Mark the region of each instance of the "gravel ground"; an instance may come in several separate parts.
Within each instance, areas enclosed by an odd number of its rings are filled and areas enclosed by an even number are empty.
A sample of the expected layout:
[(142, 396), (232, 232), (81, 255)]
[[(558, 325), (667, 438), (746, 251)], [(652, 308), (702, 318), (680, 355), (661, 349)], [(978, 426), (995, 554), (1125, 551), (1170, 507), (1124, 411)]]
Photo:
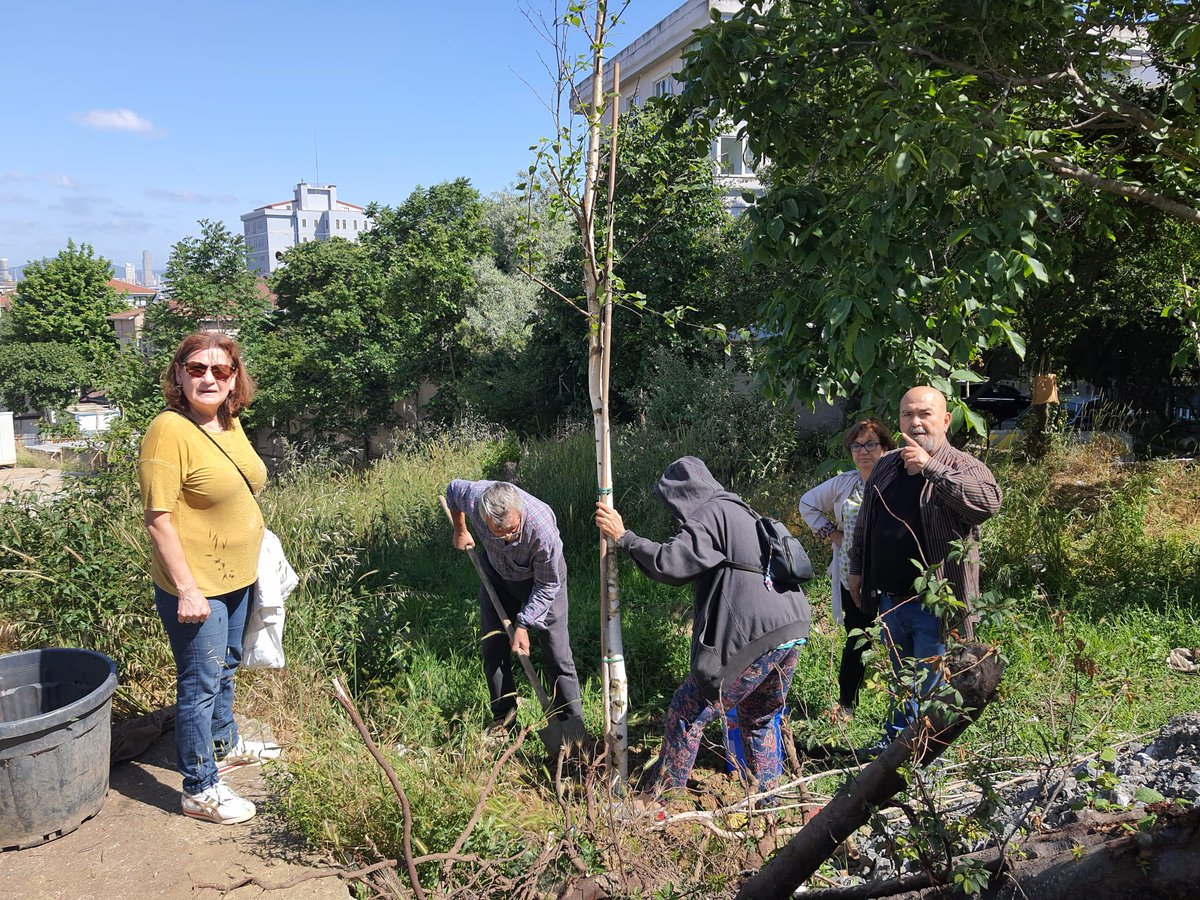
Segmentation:
[[(1148, 813), (1147, 804), (1173, 800), (1190, 807), (1200, 807), (1200, 713), (1189, 713), (1174, 717), (1149, 744), (1133, 742), (1095, 758), (1013, 778), (997, 787), (1002, 802), (995, 816), (1017, 835), (1038, 821), (1045, 830), (1073, 824), (1085, 808), (1111, 812), (1123, 810)], [(857, 851), (840, 883), (847, 884), (884, 879), (899, 874), (888, 853), (888, 844), (907, 829), (907, 819), (891, 810), (886, 831), (861, 831), (854, 839)], [(955, 779), (954, 765), (934, 771), (932, 781), (943, 799), (944, 819), (951, 820), (970, 814), (980, 803), (979, 793), (965, 782)], [(982, 834), (967, 851), (981, 850), (995, 844), (993, 836)], [(901, 872), (917, 871), (918, 865), (906, 863)]]

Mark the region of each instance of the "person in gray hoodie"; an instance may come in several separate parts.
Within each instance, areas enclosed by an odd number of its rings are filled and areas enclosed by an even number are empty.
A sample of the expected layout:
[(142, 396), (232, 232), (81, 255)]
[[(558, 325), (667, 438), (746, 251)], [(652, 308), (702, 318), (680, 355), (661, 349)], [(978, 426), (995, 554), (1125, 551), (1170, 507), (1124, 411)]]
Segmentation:
[(667, 713), (662, 748), (643, 788), (656, 794), (686, 785), (706, 725), (723, 712), (736, 707), (741, 731), (746, 740), (747, 761), (762, 793), (776, 786), (782, 772), (782, 748), (773, 722), (784, 706), (801, 647), (809, 632), (810, 610), (802, 590), (782, 590), (767, 584), (761, 574), (727, 565), (730, 561), (754, 567), (764, 561), (754, 513), (737, 494), (725, 490), (699, 458), (688, 456), (669, 464), (654, 491), (678, 524), (678, 531), (663, 544), (643, 538), (626, 528), (617, 510), (598, 501), (595, 517), (598, 526), (650, 579), (674, 586), (692, 585), (694, 597), (690, 674), (674, 694)]

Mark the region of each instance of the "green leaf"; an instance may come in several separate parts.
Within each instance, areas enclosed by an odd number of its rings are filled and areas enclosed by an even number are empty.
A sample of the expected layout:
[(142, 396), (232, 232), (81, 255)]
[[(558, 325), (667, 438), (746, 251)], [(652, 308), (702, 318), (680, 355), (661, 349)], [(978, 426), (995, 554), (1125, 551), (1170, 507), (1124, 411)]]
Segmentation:
[(1046, 283), (1050, 280), (1045, 267), (1037, 258), (1029, 256), (1025, 256), (1025, 275), (1033, 274), (1036, 279), (1042, 283)]
[(988, 432), (988, 428), (986, 420), (981, 414), (967, 406), (963, 405), (962, 408), (963, 414), (970, 429), (981, 436), (986, 436)]
[(1135, 791), (1133, 799), (1138, 802), (1148, 804), (1161, 802), (1165, 800), (1165, 796), (1156, 790), (1144, 785), (1138, 787)]

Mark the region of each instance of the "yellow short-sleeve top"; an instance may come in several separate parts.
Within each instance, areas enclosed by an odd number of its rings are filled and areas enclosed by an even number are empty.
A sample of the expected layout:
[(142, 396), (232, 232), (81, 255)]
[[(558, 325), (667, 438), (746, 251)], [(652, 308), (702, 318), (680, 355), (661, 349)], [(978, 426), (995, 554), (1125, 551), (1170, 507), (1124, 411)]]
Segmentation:
[[(219, 433), (203, 432), (195, 423), (174, 411), (165, 411), (153, 420), (141, 442), (139, 468), (140, 495), (145, 511), (169, 511), (190, 570), (201, 592), (209, 598), (245, 587), (255, 582), (264, 525), (260, 509), (238, 470), (246, 476), (256, 495), (266, 483), (266, 468), (235, 418), (231, 428)], [(152, 545), (152, 576), (155, 584), (171, 594), (178, 592)]]

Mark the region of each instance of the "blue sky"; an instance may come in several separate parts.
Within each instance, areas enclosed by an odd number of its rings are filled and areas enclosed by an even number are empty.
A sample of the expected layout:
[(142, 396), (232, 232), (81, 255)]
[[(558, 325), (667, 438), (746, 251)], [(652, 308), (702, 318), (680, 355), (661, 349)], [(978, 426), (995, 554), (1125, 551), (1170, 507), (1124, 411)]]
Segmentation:
[[(164, 267), (172, 243), (195, 231), (198, 218), (218, 219), (241, 234), (240, 214), (290, 197), (297, 180), (317, 181), (314, 134), (322, 183), (336, 183), (341, 200), (399, 204), (415, 186), (466, 176), (485, 194), (506, 187), (533, 159), (527, 147), (553, 128), (549, 114), (526, 81), (548, 93), (549, 79), (538, 57), (548, 49), (513, 0), (360, 0), (354, 3), (263, 0), (254, 3), (66, 0), (6, 5), (0, 26), (4, 39), (4, 136), (0, 140), (0, 255), (15, 266), (59, 252), (69, 238), (88, 243), (118, 266), (130, 261), (140, 270), (142, 249), (150, 249), (157, 269)], [(680, 5), (683, 0), (633, 0), (612, 40), (618, 50)], [(529, 0), (528, 7), (549, 14), (554, 0)]]

